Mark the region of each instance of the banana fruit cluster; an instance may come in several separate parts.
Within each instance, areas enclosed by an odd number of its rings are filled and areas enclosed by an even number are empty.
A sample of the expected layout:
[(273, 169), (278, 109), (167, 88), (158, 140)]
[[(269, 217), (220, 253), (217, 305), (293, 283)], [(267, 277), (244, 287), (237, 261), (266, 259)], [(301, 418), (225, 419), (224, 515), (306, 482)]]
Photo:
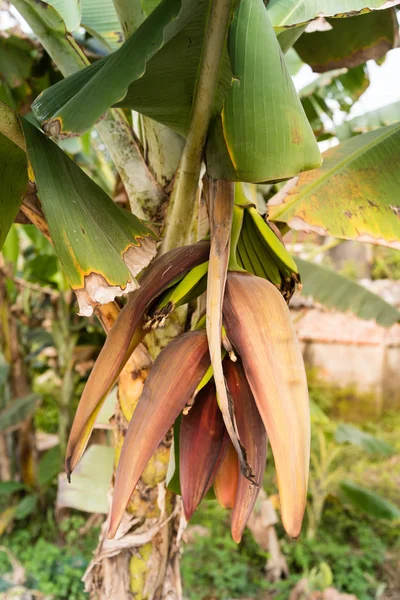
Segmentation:
[[(306, 502), (310, 447), (310, 422), (308, 392), (303, 360), (287, 304), (299, 279), (296, 264), (278, 237), (252, 205), (236, 193), (234, 206), (227, 209), (231, 219), (227, 245), (220, 244), (218, 226), (211, 230), (211, 240), (170, 251), (154, 261), (140, 280), (140, 288), (131, 294), (109, 335), (84, 390), (73, 425), (67, 449), (66, 468), (69, 475), (81, 457), (104, 399), (133, 351), (150, 328), (162, 326), (175, 307), (188, 302), (207, 290), (207, 316), (200, 320), (196, 329), (182, 335), (166, 347), (157, 358), (144, 385), (142, 394), (129, 426), (117, 469), (109, 535), (115, 535), (124, 511), (150, 457), (181, 413), (179, 456), (179, 478), (185, 516), (189, 519), (212, 486), (221, 505), (231, 510), (231, 530), (233, 539), (239, 542), (261, 486), (266, 463), (268, 441), (273, 453), (279, 491), (282, 522), (288, 534), (295, 539), (300, 533)], [(215, 211), (225, 223), (224, 211)], [(221, 385), (227, 402), (222, 403)], [(207, 318), (207, 332), (203, 329)]]

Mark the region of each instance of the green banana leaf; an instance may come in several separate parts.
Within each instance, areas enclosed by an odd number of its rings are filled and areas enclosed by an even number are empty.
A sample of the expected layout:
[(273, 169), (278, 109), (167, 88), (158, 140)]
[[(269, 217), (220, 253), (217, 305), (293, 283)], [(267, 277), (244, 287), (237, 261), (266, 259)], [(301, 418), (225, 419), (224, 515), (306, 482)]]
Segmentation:
[(335, 433), (335, 440), (339, 443), (349, 443), (361, 448), (370, 454), (374, 454), (386, 456), (390, 456), (395, 453), (395, 448), (383, 440), (382, 440), (352, 425), (345, 423), (340, 423), (337, 427)]
[(381, 58), (396, 45), (398, 36), (398, 26), (395, 9), (376, 11), (345, 19), (327, 19), (331, 29), (326, 31), (318, 31), (303, 34), (294, 46), (301, 59), (306, 63), (310, 65), (313, 71), (321, 73), (334, 69), (346, 67), (354, 67), (364, 63), (368, 60)]
[(396, 520), (400, 520), (400, 509), (396, 506), (373, 492), (348, 480), (344, 480), (340, 484), (341, 491), (345, 499), (352, 503), (357, 508), (371, 516), (379, 519)]
[(229, 31), (228, 50), (232, 65), (233, 75), (232, 83), (226, 97), (222, 113), (212, 124), (206, 156), (208, 170), (213, 178), (252, 182), (276, 181), (286, 179), (302, 171), (319, 166), (321, 160), (318, 147), (288, 71), (278, 42), (262, 0), (242, 0), (235, 14)]
[(333, 308), (343, 312), (350, 311), (362, 319), (374, 319), (381, 325), (388, 327), (400, 321), (400, 311), (376, 295), (357, 283), (329, 268), (301, 259), (296, 257), (295, 261), (298, 266), (303, 286), (302, 295), (311, 296), (318, 302), (329, 308)]
[(0, 133), (0, 251), (2, 248), (8, 233), (21, 205), (28, 183), (26, 157), (25, 153), (5, 136)]
[(329, 17), (342, 17), (351, 16), (358, 13), (382, 9), (396, 6), (400, 4), (400, 0), (294, 0), (270, 0), (268, 4), (268, 9), (272, 23), (276, 28), (289, 27), (308, 22), (320, 16)]
[[(202, 46), (205, 21), (210, 4), (205, 0), (163, 0), (135, 32), (117, 51), (50, 88), (37, 98), (33, 105), (34, 113), (45, 129), (53, 135), (68, 135), (72, 133), (82, 133), (94, 125), (112, 104), (135, 110), (167, 125), (183, 135), (187, 132)], [(216, 111), (220, 111), (225, 91), (229, 85), (231, 74), (226, 54), (216, 96)]]
[(15, 35), (9, 35), (5, 37), (0, 36), (0, 71), (2, 81), (7, 84), (11, 89), (21, 85), (30, 75), (34, 60), (33, 55), (35, 48), (31, 40), (22, 38)]
[(33, 414), (41, 397), (37, 394), (30, 394), (26, 396), (12, 400), (0, 413), (0, 433), (19, 425)]
[(269, 202), (269, 218), (273, 221), (284, 222), (296, 230), (313, 231), (321, 235), (330, 235), (340, 238), (372, 243), (400, 249), (400, 177), (398, 167), (400, 159), (400, 122), (350, 139), (324, 153), (324, 161), (321, 168), (301, 175), (284, 186)]
[[(344, 112), (349, 112), (355, 102), (366, 90), (370, 83), (367, 69), (364, 64), (351, 69), (338, 69), (322, 74), (298, 92), (305, 112), (318, 141), (338, 135), (339, 128), (344, 126), (335, 126), (334, 122), (335, 104)], [(352, 136), (346, 130), (342, 132), (345, 139)]]
[[(346, 120), (342, 127), (346, 128), (347, 137), (354, 133), (360, 133), (368, 131), (393, 124), (400, 121), (400, 101), (397, 101), (383, 106), (379, 108), (365, 113), (359, 116)], [(340, 137), (345, 134), (345, 130), (341, 129), (337, 132)]]
[(154, 234), (137, 217), (118, 207), (104, 191), (96, 184), (53, 142), (45, 136), (33, 125), (28, 121), (22, 118), (22, 125), (25, 136), (29, 160), (32, 167), (39, 195), (55, 249), (72, 287), (77, 294), (82, 314), (90, 315), (96, 303), (110, 302), (115, 297), (138, 287), (134, 276), (147, 265), (156, 253)]
[[(12, 3), (18, 11), (19, 9), (28, 11), (34, 19), (40, 19), (42, 27), (52, 30), (65, 36), (67, 27), (62, 17), (55, 7), (49, 3), (43, 2), (38, 2), (35, 0), (12, 0)], [(61, 6), (61, 2), (58, 7), (59, 9)], [(68, 3), (68, 0), (64, 1)]]
[(81, 20), (81, 13), (80, 0), (43, 0), (44, 3), (49, 5), (53, 7), (61, 17), (65, 24), (67, 31), (71, 32), (75, 30), (79, 27)]
[(89, 33), (98, 39), (110, 50), (115, 50), (120, 46), (123, 41), (123, 36), (121, 26), (118, 19), (114, 4), (112, 0), (81, 0), (82, 13), (81, 24)]

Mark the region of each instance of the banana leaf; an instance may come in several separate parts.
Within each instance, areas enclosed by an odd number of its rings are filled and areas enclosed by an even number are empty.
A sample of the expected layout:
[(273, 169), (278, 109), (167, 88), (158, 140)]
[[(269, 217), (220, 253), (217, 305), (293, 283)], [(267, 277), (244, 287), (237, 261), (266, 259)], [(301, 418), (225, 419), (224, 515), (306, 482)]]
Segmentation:
[[(82, 133), (94, 125), (110, 106), (115, 105), (135, 110), (167, 125), (183, 135), (187, 132), (202, 46), (204, 30), (209, 7), (207, 0), (163, 0), (140, 26), (117, 51), (51, 87), (35, 100), (33, 110), (45, 129), (53, 135), (65, 135)], [(225, 53), (220, 80), (216, 95), (216, 112), (221, 110), (223, 98), (231, 77), (228, 57)]]
[(92, 313), (94, 305), (110, 302), (115, 297), (137, 288), (135, 277), (150, 261), (155, 256), (156, 246), (153, 232), (144, 225), (138, 218), (118, 207), (106, 193), (96, 184), (53, 142), (45, 136), (29, 121), (22, 119), (29, 160), (32, 167), (39, 195), (55, 249), (72, 287), (77, 294), (81, 314), (88, 316)]
[(341, 491), (345, 499), (352, 503), (358, 509), (371, 516), (379, 519), (396, 520), (400, 520), (400, 509), (390, 502), (371, 491), (348, 480), (344, 480), (340, 484)]
[(222, 114), (215, 119), (211, 129), (206, 157), (208, 171), (213, 178), (252, 182), (276, 181), (286, 179), (302, 171), (319, 166), (321, 161), (319, 150), (309, 123), (300, 102), (287, 68), (278, 42), (262, 0), (242, 0), (235, 14), (229, 31), (228, 48), (233, 74), (232, 84), (226, 96)]
[[(366, 132), (384, 126), (388, 126), (400, 121), (400, 101), (397, 101), (383, 106), (379, 108), (365, 113), (359, 116), (346, 120), (343, 126), (347, 131), (349, 137), (352, 134)], [(342, 128), (338, 132), (340, 139), (345, 133)]]
[(26, 419), (32, 415), (41, 397), (37, 394), (29, 394), (29, 395), (13, 400), (0, 412), (0, 432), (4, 432), (8, 429), (18, 426)]
[(372, 243), (400, 249), (400, 176), (397, 166), (400, 160), (400, 122), (350, 139), (324, 153), (324, 161), (321, 168), (301, 175), (286, 184), (269, 202), (269, 218), (273, 221), (284, 222), (296, 230), (313, 231), (321, 235), (330, 235), (340, 238)]
[(112, 475), (114, 459), (114, 449), (103, 445), (93, 444), (88, 449), (81, 461), (74, 471), (74, 478), (69, 484), (66, 475), (63, 473), (59, 475), (56, 505), (57, 509), (67, 507), (91, 513), (96, 513), (107, 514), (108, 510), (108, 503), (107, 496)]
[(297, 53), (304, 62), (311, 66), (312, 70), (320, 73), (335, 69), (346, 67), (354, 67), (364, 63), (368, 60), (381, 58), (398, 43), (398, 26), (395, 9), (380, 11), (376, 11), (345, 19), (327, 19), (331, 29), (324, 31), (318, 31), (303, 34), (294, 46)]
[(31, 40), (19, 37), (15, 35), (9, 35), (6, 37), (0, 36), (0, 71), (2, 81), (12, 88), (22, 85), (25, 80), (29, 77), (34, 61), (33, 54), (35, 48)]
[[(38, 2), (35, 0), (13, 0), (12, 4), (14, 4), (17, 9), (22, 11), (23, 9), (31, 14), (32, 18), (41, 20), (41, 25), (45, 28), (61, 34), (65, 36), (66, 32), (68, 29), (62, 15), (58, 11), (52, 3)], [(57, 2), (57, 8), (62, 10), (62, 3), (66, 5), (67, 0), (60, 0), (60, 3)], [(64, 16), (68, 21), (70, 25), (75, 25), (75, 19), (69, 20), (66, 12), (64, 12)], [(74, 5), (77, 0), (73, 0)], [(65, 11), (68, 11), (67, 6)]]
[(295, 26), (301, 23), (305, 23), (313, 20), (318, 17), (345, 17), (354, 14), (393, 7), (400, 4), (400, 0), (270, 0), (268, 4), (268, 11), (274, 27), (278, 28)]
[(0, 250), (1, 250), (13, 222), (19, 210), (28, 183), (26, 157), (24, 152), (4, 135), (0, 134)]
[(375, 319), (378, 324), (388, 327), (400, 321), (400, 311), (376, 295), (357, 283), (331, 269), (302, 259), (296, 258), (303, 286), (302, 295), (311, 296), (318, 302), (329, 308), (333, 308), (343, 312), (349, 311), (362, 319)]
[(115, 50), (120, 46), (123, 41), (123, 36), (120, 23), (112, 0), (81, 0), (82, 11), (81, 26), (85, 28), (89, 33), (98, 39), (110, 50)]
[(75, 30), (79, 27), (81, 19), (81, 13), (80, 0), (43, 0), (43, 3), (51, 6), (55, 9), (62, 19), (64, 21), (67, 31), (71, 32)]
[[(370, 83), (367, 69), (364, 64), (350, 69), (344, 68), (326, 72), (300, 90), (299, 95), (305, 112), (318, 141), (338, 135), (338, 130), (344, 126), (334, 126), (334, 118), (335, 106), (339, 105), (340, 110), (346, 112), (350, 111), (354, 103), (366, 90)], [(351, 136), (347, 134), (344, 139)]]
[(393, 455), (395, 451), (394, 447), (382, 440), (352, 425), (345, 423), (340, 423), (337, 427), (335, 433), (335, 440), (339, 443), (349, 443), (361, 448), (370, 454), (389, 456)]

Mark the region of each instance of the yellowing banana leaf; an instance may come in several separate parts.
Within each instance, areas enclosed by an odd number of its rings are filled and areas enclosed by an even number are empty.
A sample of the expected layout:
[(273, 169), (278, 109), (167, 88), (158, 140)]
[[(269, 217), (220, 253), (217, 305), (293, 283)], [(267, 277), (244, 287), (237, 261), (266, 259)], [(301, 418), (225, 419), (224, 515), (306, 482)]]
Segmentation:
[(377, 60), (382, 57), (398, 43), (398, 26), (395, 9), (381, 11), (376, 11), (345, 19), (327, 19), (331, 29), (324, 31), (318, 31), (303, 34), (295, 44), (295, 48), (301, 59), (310, 66), (316, 72), (323, 72), (344, 67), (354, 67), (371, 59)]
[(123, 41), (123, 36), (120, 23), (112, 0), (81, 0), (82, 11), (81, 26), (85, 28), (90, 34), (97, 38), (102, 42), (111, 50), (115, 50), (120, 46)]
[(24, 193), (28, 184), (26, 156), (24, 152), (4, 135), (0, 134), (0, 250), (2, 248), (8, 233), (21, 205)]
[[(117, 51), (50, 88), (37, 98), (32, 108), (45, 129), (53, 135), (68, 135), (72, 133), (82, 133), (93, 125), (112, 104), (135, 110), (167, 125), (184, 135), (188, 129), (192, 101), (198, 70), (209, 3), (205, 0), (164, 0)], [(226, 55), (216, 96), (216, 107), (220, 110), (224, 93), (230, 82), (229, 60)]]
[(114, 449), (103, 445), (93, 444), (88, 449), (74, 473), (74, 477), (69, 484), (65, 473), (59, 474), (56, 504), (57, 509), (66, 508), (72, 508), (91, 513), (108, 514), (108, 501), (107, 497), (113, 470), (114, 456)]
[(321, 168), (301, 175), (286, 184), (269, 202), (269, 218), (273, 221), (285, 222), (295, 230), (314, 231), (321, 235), (330, 235), (340, 238), (372, 243), (400, 249), (400, 177), (398, 166), (400, 159), (400, 123), (351, 138), (323, 154), (324, 161)]
[(278, 28), (294, 26), (299, 24), (308, 22), (318, 17), (344, 17), (366, 12), (393, 7), (400, 4), (400, 0), (270, 0), (268, 4), (268, 11), (274, 27)]
[(400, 321), (400, 313), (396, 308), (362, 286), (329, 268), (304, 260), (296, 258), (296, 262), (299, 268), (302, 284), (302, 295), (311, 296), (318, 302), (329, 308), (334, 308), (343, 312), (350, 311), (362, 319), (373, 319), (381, 325), (388, 327)]
[(81, 13), (80, 0), (43, 0), (43, 3), (51, 6), (55, 9), (62, 19), (64, 21), (67, 31), (71, 32), (75, 30), (79, 27), (81, 19)]
[(207, 168), (212, 178), (255, 182), (274, 181), (287, 179), (302, 171), (320, 166), (321, 158), (316, 141), (289, 74), (278, 42), (262, 0), (242, 0), (235, 14), (229, 31), (228, 48), (233, 74), (232, 84), (226, 96), (221, 117), (215, 118), (207, 150)]
[(108, 303), (116, 297), (133, 290), (138, 286), (135, 277), (151, 260), (156, 252), (156, 243), (153, 232), (146, 227), (138, 218), (116, 206), (108, 195), (98, 186), (53, 142), (47, 138), (27, 120), (22, 119), (28, 155), (33, 171), (39, 195), (48, 224), (54, 246), (68, 278), (77, 295), (81, 313), (87, 316), (92, 314), (94, 305)]

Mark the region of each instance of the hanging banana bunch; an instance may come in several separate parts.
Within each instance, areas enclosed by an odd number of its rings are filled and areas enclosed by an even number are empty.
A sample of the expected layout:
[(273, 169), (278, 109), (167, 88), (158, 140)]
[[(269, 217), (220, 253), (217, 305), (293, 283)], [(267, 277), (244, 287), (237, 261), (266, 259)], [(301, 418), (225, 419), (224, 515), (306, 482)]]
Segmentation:
[[(220, 248), (211, 259), (209, 241), (171, 251), (155, 260), (140, 279), (140, 288), (133, 292), (107, 339), (85, 388), (73, 425), (67, 451), (66, 467), (69, 475), (80, 459), (103, 401), (130, 355), (149, 329), (162, 326), (175, 308), (196, 298), (206, 289), (208, 297), (207, 314), (212, 324), (205, 333), (206, 318), (200, 319), (196, 329), (183, 335), (160, 353), (145, 383), (143, 393), (128, 429), (117, 472), (109, 535), (114, 535), (129, 499), (151, 455), (181, 413), (179, 467), (180, 488), (186, 517), (190, 518), (212, 485), (222, 506), (232, 509), (232, 537), (239, 542), (257, 496), (265, 468), (268, 438), (273, 452), (280, 497), (282, 520), (288, 534), (295, 538), (299, 535), (306, 502), (310, 439), (307, 383), (301, 354), (287, 304), (299, 277), (295, 263), (282, 242), (245, 196), (242, 184), (235, 184), (234, 205), (225, 211), (217, 206), (226, 189), (232, 202), (231, 184), (222, 181), (222, 186), (214, 186), (208, 202), (214, 206), (214, 226), (211, 237), (211, 248)], [(226, 235), (226, 228), (219, 227), (220, 221), (228, 225), (228, 244), (220, 245), (220, 237)], [(221, 313), (222, 331), (217, 318), (217, 336), (213, 332), (213, 319)], [(221, 375), (217, 381), (215, 373), (219, 363)], [(216, 265), (214, 272), (208, 268), (212, 259)], [(225, 392), (227, 400), (225, 407), (220, 400)], [(216, 282), (218, 293), (212, 292)]]
[[(307, 385), (303, 361), (287, 304), (300, 280), (296, 264), (277, 233), (259, 213), (240, 180), (251, 182), (284, 180), (320, 163), (319, 151), (296, 94), (263, 2), (259, 0), (241, 0), (231, 24), (227, 46), (233, 76), (228, 90), (211, 123), (206, 150), (207, 176), (205, 190), (210, 222), (210, 239), (168, 252), (153, 261), (139, 278), (140, 287), (132, 292), (109, 335), (84, 390), (73, 425), (67, 449), (66, 468), (69, 476), (81, 457), (103, 402), (130, 355), (150, 330), (164, 325), (169, 316), (179, 305), (190, 303), (206, 291), (206, 311), (189, 331), (167, 346), (158, 356), (144, 385), (143, 392), (128, 428), (117, 470), (109, 534), (114, 536), (133, 492), (151, 455), (174, 423), (179, 444), (179, 458), (175, 462), (175, 478), (179, 485), (186, 517), (190, 518), (211, 487), (221, 505), (230, 510), (232, 539), (239, 542), (261, 486), (266, 463), (268, 440), (274, 459), (279, 493), (282, 522), (288, 534), (295, 539), (300, 533), (306, 503), (310, 445), (310, 423)], [(53, 117), (65, 125), (75, 118), (72, 99), (67, 108)], [(260, 32), (263, 43), (254, 43), (247, 33), (249, 27)], [(262, 116), (259, 128), (255, 126), (254, 114), (245, 108), (255, 105)], [(249, 78), (253, 72), (260, 72), (259, 89), (253, 87)], [(269, 70), (264, 68), (265, 56), (269, 57)], [(283, 104), (274, 97), (282, 92)]]

